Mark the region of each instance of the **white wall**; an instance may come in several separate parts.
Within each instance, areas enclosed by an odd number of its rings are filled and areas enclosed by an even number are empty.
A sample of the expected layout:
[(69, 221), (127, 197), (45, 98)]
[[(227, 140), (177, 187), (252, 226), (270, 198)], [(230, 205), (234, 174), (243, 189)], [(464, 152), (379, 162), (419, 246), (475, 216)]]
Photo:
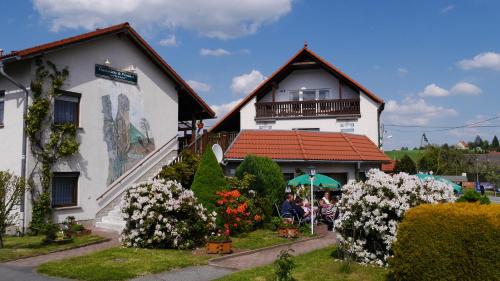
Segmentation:
[[(96, 198), (107, 189), (109, 158), (103, 130), (103, 117), (101, 96), (122, 93), (128, 97), (131, 103), (142, 103), (144, 116), (149, 122), (156, 149), (176, 135), (178, 127), (178, 98), (173, 81), (126, 37), (120, 37), (113, 35), (46, 54), (44, 58), (54, 63), (60, 68), (68, 67), (70, 75), (63, 89), (81, 94), (80, 109), (80, 127), (77, 132), (80, 143), (79, 154), (56, 165), (53, 171), (79, 171), (78, 206), (54, 210), (54, 221), (59, 222), (69, 215), (75, 216), (77, 220), (89, 220), (94, 218), (98, 208)], [(0, 129), (0, 139), (3, 143), (0, 147), (0, 169), (20, 169), (22, 121), (22, 104), (18, 104), (21, 93), (11, 94), (7, 91), (5, 109), (5, 127)], [(106, 59), (111, 60), (111, 67), (129, 71), (133, 65), (138, 76), (138, 85), (132, 85), (95, 77), (95, 64), (103, 64)], [(23, 73), (12, 71), (13, 76), (28, 85), (31, 78), (28, 72), (34, 73), (34, 66), (30, 69), (26, 66)], [(16, 88), (6, 85), (5, 80), (0, 80), (0, 89), (12, 90)], [(33, 168), (34, 160), (28, 157), (28, 173)], [(26, 65), (26, 62), (16, 63), (16, 69), (21, 65)], [(28, 205), (27, 214), (31, 216), (31, 210)], [(27, 64), (33, 64), (33, 60)]]
[[(308, 118), (255, 120), (256, 112), (255, 106), (256, 98), (254, 98), (241, 108), (240, 113), (241, 121), (241, 129), (263, 129), (284, 130), (317, 128), (321, 131), (330, 132), (340, 132), (342, 128), (341, 125), (349, 123), (354, 123), (354, 127), (351, 133), (365, 135), (378, 146), (378, 104), (362, 92), (360, 94), (352, 92), (352, 89), (348, 91), (343, 89), (343, 98), (360, 98), (361, 117), (328, 117)], [(276, 97), (276, 101), (289, 101), (289, 95), (288, 90), (296, 90), (304, 87), (310, 89), (316, 89), (329, 88), (333, 94), (332, 99), (338, 99), (338, 81), (335, 77), (323, 70), (299, 70), (292, 73), (280, 83), (275, 93)], [(261, 101), (266, 102), (272, 101), (272, 93), (270, 92), (263, 97)]]
[[(5, 90), (4, 117), (4, 127), (0, 127), (0, 170), (9, 170), (20, 176), (21, 170), (22, 136), (24, 97), (24, 92), (22, 91), (4, 77), (0, 75), (0, 90)], [(5, 68), (6, 73), (13, 77), (28, 88), (30, 80), (30, 63), (19, 63), (15, 65), (7, 65)]]
[[(336, 99), (340, 98), (339, 89), (339, 83), (338, 79), (329, 73), (322, 69), (311, 69), (307, 70), (296, 70), (288, 75), (286, 78), (279, 83), (275, 93), (275, 101), (289, 101), (289, 91), (304, 89), (330, 89), (330, 94), (332, 99)], [(342, 98), (346, 99), (357, 98), (357, 93), (353, 91), (349, 86), (343, 84), (342, 93)], [(272, 102), (272, 92), (268, 92), (260, 101), (263, 102)]]
[[(178, 124), (178, 98), (174, 83), (136, 47), (128, 39), (114, 36), (90, 42), (74, 48), (69, 48), (46, 57), (61, 67), (68, 66), (70, 73), (66, 90), (77, 92), (82, 94), (80, 106), (80, 155), (72, 158), (69, 163), (59, 166), (55, 170), (66, 171), (79, 170), (81, 173), (79, 183), (79, 190), (78, 199), (80, 208), (72, 208), (55, 212), (56, 220), (60, 221), (70, 214), (75, 215), (77, 220), (93, 219), (98, 210), (96, 198), (106, 190), (108, 171), (108, 153), (103, 132), (103, 118), (101, 96), (113, 93), (122, 93), (129, 97), (131, 103), (136, 102), (142, 102), (144, 117), (149, 121), (155, 144), (157, 148), (169, 140), (177, 134)], [(102, 64), (106, 59), (110, 59), (112, 67), (126, 70), (134, 66), (138, 77), (138, 85), (131, 85), (95, 77), (94, 69), (96, 64)]]

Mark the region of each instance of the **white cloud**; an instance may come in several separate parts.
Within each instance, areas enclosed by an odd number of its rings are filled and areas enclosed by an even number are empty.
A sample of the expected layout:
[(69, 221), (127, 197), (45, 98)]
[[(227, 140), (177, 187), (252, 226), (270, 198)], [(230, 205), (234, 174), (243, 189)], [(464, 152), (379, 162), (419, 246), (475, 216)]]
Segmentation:
[(447, 13), (455, 9), (455, 6), (453, 5), (449, 5), (447, 6), (443, 8), (442, 8), (441, 12), (443, 13)]
[(408, 70), (406, 68), (400, 67), (397, 69), (398, 74), (402, 76), (404, 76), (408, 74)]
[(200, 55), (205, 56), (218, 56), (216, 57), (222, 56), (235, 55), (239, 54), (243, 54), (245, 55), (250, 54), (250, 50), (248, 49), (241, 49), (237, 51), (231, 51), (221, 48), (213, 49), (203, 48), (201, 49), (200, 50)]
[(34, 9), (50, 24), (51, 30), (56, 32), (63, 29), (74, 29), (81, 28), (89, 30), (121, 22), (128, 21), (137, 26), (152, 28), (165, 28), (171, 30), (178, 28), (194, 31), (205, 37), (226, 39), (238, 37), (256, 33), (262, 25), (273, 23), (291, 11), (293, 0), (241, 0), (237, 1), (231, 0), (192, 0), (188, 1), (168, 0), (125, 0), (118, 2), (114, 0), (33, 0)]
[(433, 83), (428, 85), (427, 85), (422, 92), (419, 93), (419, 96), (424, 97), (442, 97), (447, 96), (451, 93), (449, 91), (440, 87)]
[(500, 53), (490, 52), (486, 52), (478, 54), (471, 59), (466, 59), (457, 63), (461, 68), (466, 70), (475, 69), (483, 69), (500, 70)]
[(459, 95), (459, 94), (466, 95), (478, 95), (482, 93), (482, 89), (477, 86), (473, 84), (466, 82), (460, 82), (456, 84), (450, 89), (451, 93)]
[(228, 113), (228, 112), (242, 101), (242, 99), (237, 99), (239, 100), (231, 101), (232, 102), (216, 105), (211, 105), (211, 107), (214, 111), (215, 112), (218, 119), (222, 118), (224, 115)]
[(400, 102), (393, 100), (389, 100), (386, 105), (384, 113), (384, 119), (388, 122), (395, 124), (406, 125), (426, 125), (435, 120), (438, 119), (457, 116), (458, 112), (454, 109), (435, 105), (428, 104), (425, 100), (420, 98), (407, 97)]
[(207, 92), (211, 90), (211, 85), (210, 85), (206, 83), (201, 82), (193, 80), (188, 80), (187, 83), (196, 91), (203, 92)]
[(419, 93), (419, 96), (424, 97), (444, 97), (452, 95), (478, 95), (482, 93), (482, 90), (478, 86), (471, 83), (465, 82), (457, 82), (452, 88), (448, 90), (440, 87), (433, 83), (426, 86), (423, 91)]
[(262, 81), (266, 79), (262, 73), (260, 71), (256, 70), (252, 70), (251, 72), (247, 74), (243, 74), (239, 76), (233, 77), (231, 86), (231, 90), (235, 93), (240, 94), (247, 94), (254, 90)]
[(176, 36), (174, 35), (172, 35), (168, 37), (161, 40), (160, 40), (159, 44), (162, 46), (169, 46), (173, 47), (178, 46), (178, 41), (177, 43)]
[(221, 48), (215, 49), (210, 49), (202, 48), (200, 51), (200, 55), (205, 56), (218, 56), (216, 57), (229, 55), (232, 53), (227, 50)]

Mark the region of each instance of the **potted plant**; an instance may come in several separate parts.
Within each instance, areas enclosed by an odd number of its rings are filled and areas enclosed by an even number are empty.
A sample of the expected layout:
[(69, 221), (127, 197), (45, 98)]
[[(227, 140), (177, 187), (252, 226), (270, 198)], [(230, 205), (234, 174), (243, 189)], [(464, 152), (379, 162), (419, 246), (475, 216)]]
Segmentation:
[(69, 236), (67, 231), (63, 230), (58, 224), (48, 224), (45, 229), (46, 235), (44, 242), (47, 243), (64, 244), (69, 243), (73, 241), (73, 239), (70, 235)]
[(226, 230), (223, 234), (220, 230), (216, 233), (214, 232), (209, 236), (207, 240), (206, 250), (207, 254), (228, 254), (232, 252), (232, 242), (229, 236), (229, 232), (227, 231)]
[(278, 234), (278, 236), (288, 238), (294, 238), (298, 237), (299, 233), (299, 229), (298, 226), (294, 225), (289, 221), (285, 219), (277, 218), (273, 218), (273, 222), (276, 226)]
[(89, 235), (91, 234), (91, 230), (90, 229), (86, 229), (83, 225), (76, 223), (71, 226), (71, 232), (77, 236), (79, 237), (80, 236)]

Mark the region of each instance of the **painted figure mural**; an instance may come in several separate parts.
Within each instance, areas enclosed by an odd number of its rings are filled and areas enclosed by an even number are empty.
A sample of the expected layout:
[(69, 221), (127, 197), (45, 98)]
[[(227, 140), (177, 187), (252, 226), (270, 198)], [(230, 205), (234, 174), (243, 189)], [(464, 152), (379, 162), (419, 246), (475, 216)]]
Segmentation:
[(109, 160), (109, 167), (107, 185), (111, 183), (155, 149), (154, 139), (152, 137), (149, 124), (142, 111), (142, 101), (136, 101), (131, 105), (128, 95), (121, 93), (116, 96), (112, 95), (108, 95), (102, 96), (103, 127), (104, 133), (104, 140), (107, 145)]

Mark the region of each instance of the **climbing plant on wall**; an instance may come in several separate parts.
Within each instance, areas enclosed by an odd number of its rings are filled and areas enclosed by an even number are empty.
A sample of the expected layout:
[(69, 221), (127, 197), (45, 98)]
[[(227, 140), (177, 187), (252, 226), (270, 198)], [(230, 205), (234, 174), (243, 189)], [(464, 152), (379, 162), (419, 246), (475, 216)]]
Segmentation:
[(78, 152), (79, 146), (77, 139), (77, 129), (75, 124), (54, 124), (53, 117), (54, 99), (60, 94), (59, 90), (63, 87), (69, 73), (67, 68), (60, 70), (50, 61), (43, 62), (41, 59), (36, 59), (36, 70), (34, 78), (31, 82), (31, 87), (33, 102), (29, 107), (26, 118), (26, 133), (30, 142), (30, 147), (31, 153), (35, 160), (35, 164), (29, 178), (29, 184), (31, 188), (33, 208), (32, 213), (32, 221), (30, 227), (34, 233), (44, 232), (46, 226), (51, 223), (51, 206), (50, 187), (52, 167), (61, 159), (73, 155)]

